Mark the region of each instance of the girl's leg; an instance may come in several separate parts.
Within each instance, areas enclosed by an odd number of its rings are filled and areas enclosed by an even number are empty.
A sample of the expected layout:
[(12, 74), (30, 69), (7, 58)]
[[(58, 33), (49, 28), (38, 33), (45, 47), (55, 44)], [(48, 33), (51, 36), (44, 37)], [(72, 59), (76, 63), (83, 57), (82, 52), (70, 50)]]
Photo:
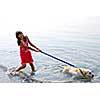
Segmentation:
[(35, 68), (33, 63), (29, 63), (31, 67), (33, 73), (35, 70)]
[(16, 72), (20, 71), (20, 70), (25, 68), (26, 66), (26, 64), (22, 64), (16, 71)]

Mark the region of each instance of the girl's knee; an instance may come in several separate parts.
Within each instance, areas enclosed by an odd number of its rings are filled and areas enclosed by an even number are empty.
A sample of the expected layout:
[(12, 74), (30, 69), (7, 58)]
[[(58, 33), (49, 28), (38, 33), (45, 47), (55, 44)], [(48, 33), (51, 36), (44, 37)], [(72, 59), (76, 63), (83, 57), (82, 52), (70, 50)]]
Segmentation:
[(25, 68), (26, 66), (26, 64), (24, 64), (23, 63), (22, 68)]
[(33, 63), (28, 63), (32, 66), (33, 66)]

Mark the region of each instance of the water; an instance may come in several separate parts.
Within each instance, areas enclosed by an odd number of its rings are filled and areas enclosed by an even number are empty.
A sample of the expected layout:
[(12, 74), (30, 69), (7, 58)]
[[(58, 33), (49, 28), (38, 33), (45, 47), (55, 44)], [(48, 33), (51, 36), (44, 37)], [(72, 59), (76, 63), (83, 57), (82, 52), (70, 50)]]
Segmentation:
[[(58, 33), (40, 34), (29, 34), (30, 40), (39, 47), (43, 50), (43, 51), (55, 56), (64, 60), (75, 65), (80, 68), (80, 67), (84, 67), (90, 69), (94, 72), (95, 76), (93, 80), (91, 82), (100, 82), (100, 71), (99, 73), (100, 67), (99, 61), (100, 59), (100, 34), (90, 33), (69, 33), (65, 32), (67, 33)], [(49, 57), (45, 55), (40, 53), (32, 52), (32, 55), (35, 61), (36, 69), (37, 71), (35, 75), (33, 76), (32, 77), (43, 82), (80, 82), (89, 82), (91, 81), (87, 81), (80, 79), (72, 79), (72, 76), (62, 73), (62, 69), (58, 66), (65, 66), (66, 64), (60, 62)], [(19, 54), (19, 50), (17, 45), (16, 42), (16, 38), (14, 37), (10, 42), (8, 37), (5, 42), (5, 40), (3, 40), (1, 41), (0, 46), (0, 64), (5, 66), (7, 68), (15, 67), (19, 66), (20, 62)], [(25, 70), (23, 71), (29, 74), (31, 70), (30, 69), (29, 64)], [(12, 80), (9, 81), (12, 82), (24, 82), (22, 81), (18, 81), (20, 80), (16, 78)], [(7, 79), (2, 77), (0, 80), (0, 82), (5, 82), (7, 81), (3, 81)], [(0, 76), (4, 76), (4, 74), (2, 70), (2, 68), (0, 68), (1, 70)]]

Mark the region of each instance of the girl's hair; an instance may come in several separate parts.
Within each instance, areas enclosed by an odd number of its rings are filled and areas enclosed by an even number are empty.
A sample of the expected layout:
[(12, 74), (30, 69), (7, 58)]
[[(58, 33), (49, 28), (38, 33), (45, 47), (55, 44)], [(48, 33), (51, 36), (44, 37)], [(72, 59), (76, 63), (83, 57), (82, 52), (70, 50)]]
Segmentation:
[[(17, 31), (16, 34), (17, 42), (18, 46), (19, 46), (21, 42), (19, 37), (17, 37), (21, 34), (23, 34), (21, 31)], [(24, 42), (26, 42), (26, 37), (24, 36), (23, 40), (24, 38)]]

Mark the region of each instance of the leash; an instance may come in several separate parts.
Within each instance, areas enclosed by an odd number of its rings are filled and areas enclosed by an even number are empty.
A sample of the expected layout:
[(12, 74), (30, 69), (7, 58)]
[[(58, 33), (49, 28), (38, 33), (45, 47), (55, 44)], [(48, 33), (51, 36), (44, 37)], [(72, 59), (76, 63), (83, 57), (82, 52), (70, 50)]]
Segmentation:
[[(76, 67), (76, 66), (65, 61), (54, 56), (45, 52), (41, 51), (40, 52), (46, 55), (59, 61), (71, 66), (77, 68), (79, 67)], [(85, 76), (80, 68), (79, 69), (80, 71), (83, 76)]]
[(85, 77), (85, 75), (84, 75), (82, 70), (79, 68), (80, 71), (83, 76)]
[(78, 68), (76, 66), (65, 61), (54, 56), (42, 51), (39, 51), (42, 53), (46, 55), (59, 61), (64, 63), (73, 67), (74, 67)]

